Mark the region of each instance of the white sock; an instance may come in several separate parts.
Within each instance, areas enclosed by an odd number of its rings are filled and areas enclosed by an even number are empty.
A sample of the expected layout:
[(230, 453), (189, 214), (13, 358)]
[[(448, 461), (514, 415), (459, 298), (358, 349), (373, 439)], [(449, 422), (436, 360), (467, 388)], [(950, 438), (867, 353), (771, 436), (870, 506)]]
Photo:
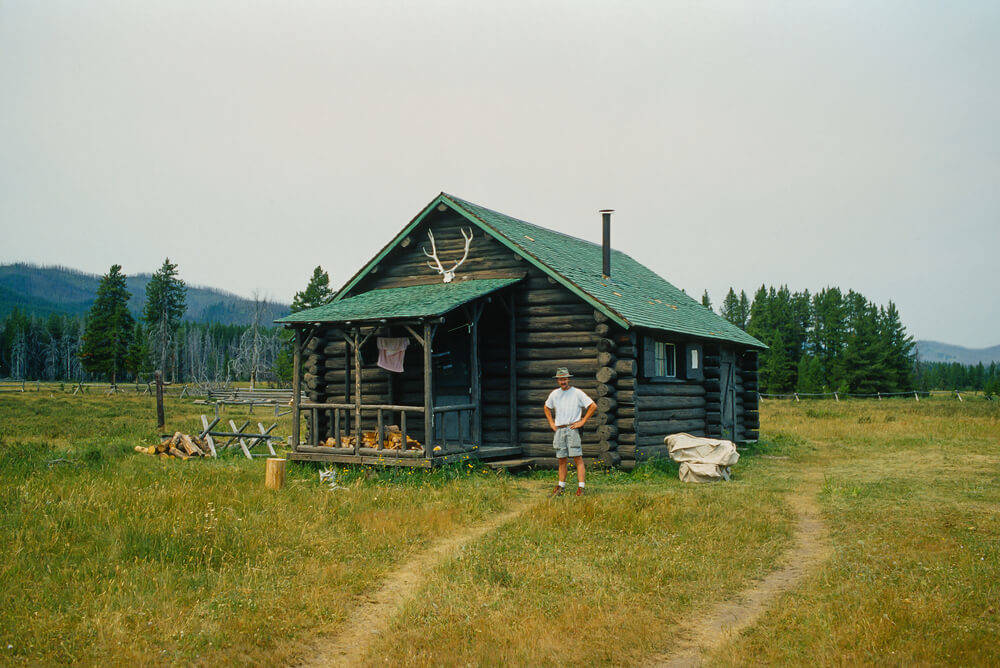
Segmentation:
[(584, 488), (585, 487), (585, 483), (583, 482), (579, 482), (578, 484), (580, 488)]
[(565, 481), (559, 481), (558, 484), (559, 487), (565, 487), (566, 484)]

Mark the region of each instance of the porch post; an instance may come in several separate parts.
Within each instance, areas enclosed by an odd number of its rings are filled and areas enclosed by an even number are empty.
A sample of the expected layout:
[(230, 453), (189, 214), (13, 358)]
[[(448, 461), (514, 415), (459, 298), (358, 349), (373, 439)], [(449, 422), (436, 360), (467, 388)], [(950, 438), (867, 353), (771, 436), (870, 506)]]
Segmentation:
[(474, 317), (471, 326), (471, 365), (471, 398), (474, 405), (472, 428), (472, 444), (481, 447), (482, 443), (482, 428), (481, 411), (482, 407), (479, 350), (479, 333), (478, 322), (483, 309), (481, 307), (473, 311)]
[(518, 446), (517, 401), (517, 374), (515, 300), (513, 290), (509, 295), (509, 383), (509, 420), (510, 446)]
[(433, 333), (431, 324), (425, 320), (423, 327), (423, 345), (424, 383), (424, 419), (425, 431), (423, 449), (425, 457), (431, 457), (433, 453), (433, 437), (434, 431), (432, 357), (432, 339)]
[(361, 363), (359, 345), (359, 328), (355, 328), (353, 334), (354, 365), (355, 375), (355, 433), (354, 454), (358, 456), (362, 437), (361, 408), (362, 403), (361, 384)]
[(300, 413), (301, 391), (301, 359), (302, 333), (299, 328), (294, 328), (293, 359), (292, 400), (292, 412), (293, 416), (292, 429), (292, 446), (293, 450), (297, 450), (300, 442)]

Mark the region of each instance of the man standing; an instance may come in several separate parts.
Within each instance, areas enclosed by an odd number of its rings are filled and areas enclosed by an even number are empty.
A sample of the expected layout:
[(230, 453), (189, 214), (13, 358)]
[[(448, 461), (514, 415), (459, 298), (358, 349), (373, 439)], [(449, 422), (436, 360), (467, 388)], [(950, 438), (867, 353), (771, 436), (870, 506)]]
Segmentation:
[[(578, 481), (577, 496), (583, 496), (585, 485), (585, 468), (583, 460), (580, 430), (596, 410), (596, 403), (583, 391), (570, 385), (571, 375), (566, 368), (558, 368), (555, 374), (559, 387), (551, 392), (544, 405), (544, 413), (554, 433), (553, 443), (558, 461), (558, 484), (551, 496), (558, 496), (564, 492), (567, 477), (568, 457), (573, 457), (576, 465)], [(586, 414), (582, 415), (583, 409), (587, 409)]]

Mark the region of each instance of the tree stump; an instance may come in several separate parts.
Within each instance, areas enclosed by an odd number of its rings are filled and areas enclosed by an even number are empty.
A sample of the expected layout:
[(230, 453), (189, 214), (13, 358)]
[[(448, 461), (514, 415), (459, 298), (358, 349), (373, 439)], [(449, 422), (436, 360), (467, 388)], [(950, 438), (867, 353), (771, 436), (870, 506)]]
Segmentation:
[(268, 458), (266, 461), (265, 478), (265, 488), (277, 490), (283, 488), (285, 477), (285, 465), (286, 459), (282, 458)]

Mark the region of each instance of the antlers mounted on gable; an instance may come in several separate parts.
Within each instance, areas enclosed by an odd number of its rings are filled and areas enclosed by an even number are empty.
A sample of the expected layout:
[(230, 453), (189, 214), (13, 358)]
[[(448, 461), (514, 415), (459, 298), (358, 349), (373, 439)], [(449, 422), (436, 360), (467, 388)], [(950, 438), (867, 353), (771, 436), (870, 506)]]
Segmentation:
[(428, 236), (430, 240), (432, 248), (432, 252), (428, 253), (425, 247), (421, 247), (422, 252), (428, 257), (432, 258), (435, 264), (428, 262), (428, 266), (443, 275), (443, 281), (446, 283), (451, 282), (455, 276), (455, 270), (467, 259), (471, 241), (474, 236), (470, 227), (467, 234), (465, 229), (460, 230), (465, 242), (464, 254), (450, 269), (446, 270), (442, 265), (438, 257), (434, 237), (432, 231), (428, 230)]

